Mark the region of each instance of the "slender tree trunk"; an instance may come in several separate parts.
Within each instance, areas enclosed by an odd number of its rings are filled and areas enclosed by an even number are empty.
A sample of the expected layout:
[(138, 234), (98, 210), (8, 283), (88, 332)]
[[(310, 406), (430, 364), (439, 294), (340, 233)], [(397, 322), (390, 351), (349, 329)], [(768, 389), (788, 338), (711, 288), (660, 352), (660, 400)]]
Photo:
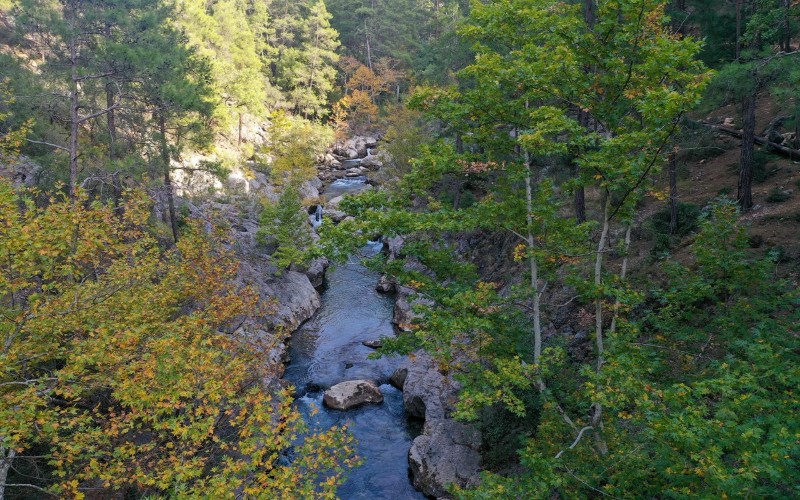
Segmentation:
[(242, 141), (243, 117), (241, 112), (239, 112), (238, 117), (238, 138), (237, 143), (240, 147)]
[(757, 96), (755, 86), (752, 91), (748, 92), (743, 101), (743, 123), (739, 178), (738, 182), (737, 199), (743, 211), (748, 211), (753, 207), (752, 192), (753, 166), (754, 141), (755, 137), (755, 112)]
[(584, 7), (584, 19), (589, 29), (593, 29), (596, 22), (596, 14), (597, 8), (594, 0), (584, 0), (583, 9)]
[[(576, 222), (581, 223), (586, 222), (585, 188), (582, 185), (576, 188), (574, 195), (574, 209)], [(577, 179), (579, 175), (579, 168), (576, 163), (574, 166), (574, 175)]]
[(16, 455), (16, 451), (11, 448), (0, 447), (0, 500), (5, 499), (5, 486), (7, 482), (8, 473), (11, 467), (13, 461)]
[(677, 154), (674, 152), (669, 155), (669, 192), (670, 214), (670, 220), (669, 231), (672, 236), (676, 233), (678, 225), (678, 203), (677, 180)]
[(680, 24), (674, 25), (674, 27), (679, 34), (683, 36), (686, 32), (685, 23), (686, 25), (686, 0), (675, 0), (675, 6), (676, 10), (681, 13), (681, 19), (675, 19), (674, 23), (676, 22)]
[(533, 316), (534, 338), (534, 363), (538, 366), (540, 362), (542, 349), (541, 314), (541, 297), (538, 285), (538, 264), (535, 256), (533, 252), (535, 242), (533, 229), (532, 200), (532, 183), (530, 171), (530, 166), (527, 160), (528, 155), (526, 151), (526, 163), (528, 170), (525, 178), (526, 194), (526, 201), (527, 215), (526, 213), (527, 239), (528, 249), (531, 254), (529, 257), (529, 269), (531, 277), (531, 288), (533, 292)]
[(16, 455), (16, 451), (11, 448), (0, 447), (0, 500), (5, 499), (5, 487), (7, 483), (8, 472)]
[(167, 199), (169, 219), (169, 223), (172, 231), (174, 242), (178, 242), (178, 232), (175, 208), (173, 187), (171, 179), (170, 157), (169, 148), (167, 140), (165, 119), (163, 113), (158, 111), (158, 121), (159, 125), (161, 153), (163, 166), (164, 184)]
[[(624, 254), (621, 268), (620, 277), (621, 282), (624, 282), (627, 274), (629, 256), (628, 256), (631, 240), (632, 222), (627, 225), (624, 244)], [(609, 335), (613, 335), (616, 331), (618, 317), (621, 306), (621, 302), (619, 298), (616, 298), (614, 306), (612, 319), (609, 331)]]
[(790, 0), (781, 0), (782, 6), (784, 10), (783, 23), (782, 21), (784, 31), (783, 36), (781, 42), (782, 50), (787, 53), (791, 51), (791, 37), (790, 10), (791, 4)]
[(79, 108), (80, 110), (79, 95), (78, 55), (77, 40), (75, 36), (71, 35), (68, 43), (69, 47), (71, 76), (70, 81), (70, 131), (69, 150), (70, 160), (69, 164), (70, 174), (70, 178), (69, 193), (71, 198), (75, 199), (78, 182), (78, 134), (80, 125)]
[[(610, 193), (606, 193), (603, 205), (603, 216), (602, 229), (597, 251), (594, 272), (594, 279), (597, 296), (595, 300), (595, 338), (597, 359), (596, 364), (596, 371), (599, 376), (604, 363), (603, 298), (600, 292), (602, 281), (603, 262), (609, 228), (609, 217)], [(596, 449), (601, 456), (606, 456), (609, 450), (602, 434), (602, 404), (596, 400), (592, 406), (593, 410), (591, 421), (594, 433)]]
[[(582, 185), (577, 187), (574, 196), (574, 209), (576, 222), (583, 224), (586, 220), (585, 189)], [(595, 0), (583, 0), (583, 12), (584, 20), (589, 31), (593, 31), (597, 18), (597, 8)], [(578, 122), (588, 130), (590, 125), (590, 115), (582, 109), (578, 109)], [(588, 66), (584, 68), (584, 73), (595, 73), (596, 69)], [(574, 175), (577, 179), (580, 173), (577, 163), (574, 166)]]
[(106, 103), (108, 111), (107, 116), (107, 122), (110, 142), (109, 151), (109, 156), (112, 160), (118, 158), (117, 143), (117, 132), (115, 112), (114, 105), (115, 107), (115, 96), (113, 84), (109, 82), (106, 86)]
[(743, 0), (736, 0), (736, 29), (735, 52), (735, 60), (739, 61), (741, 54), (741, 46), (742, 24), (742, 8)]
[(370, 44), (368, 27), (366, 17), (364, 21), (365, 35), (365, 41), (367, 56), (367, 65), (371, 72), (373, 69)]

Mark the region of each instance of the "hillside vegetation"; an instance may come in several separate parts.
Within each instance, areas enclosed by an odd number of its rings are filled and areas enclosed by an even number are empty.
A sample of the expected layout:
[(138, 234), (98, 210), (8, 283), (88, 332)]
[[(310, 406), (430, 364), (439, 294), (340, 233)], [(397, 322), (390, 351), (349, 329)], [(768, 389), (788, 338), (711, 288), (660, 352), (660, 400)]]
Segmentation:
[[(457, 398), (447, 416), (480, 433), (481, 476), (438, 485), (457, 498), (791, 498), (800, 496), (800, 294), (800, 3), (793, 0), (393, 0), (0, 0), (0, 498), (332, 498), (358, 460), (346, 428), (309, 433), (282, 380), (287, 324), (269, 320), (297, 297), (262, 292), (300, 276), (319, 303), (306, 275), (327, 260), (346, 258), (375, 236), (386, 240), (386, 250), (369, 262), (413, 309), (377, 353), (430, 359), (443, 377), (457, 381)], [(326, 202), (320, 177), (350, 160), (348, 143), (365, 147), (353, 155), (371, 160), (370, 189), (336, 202), (320, 227), (307, 217)]]

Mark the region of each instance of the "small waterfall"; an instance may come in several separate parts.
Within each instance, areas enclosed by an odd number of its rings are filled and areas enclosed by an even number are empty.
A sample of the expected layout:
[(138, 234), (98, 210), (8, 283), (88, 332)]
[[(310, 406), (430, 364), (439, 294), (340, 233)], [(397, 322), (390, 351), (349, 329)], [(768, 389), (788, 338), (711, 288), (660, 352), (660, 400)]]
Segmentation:
[(312, 228), (317, 229), (322, 225), (323, 221), (323, 217), (324, 209), (322, 205), (317, 205), (316, 209), (311, 219)]

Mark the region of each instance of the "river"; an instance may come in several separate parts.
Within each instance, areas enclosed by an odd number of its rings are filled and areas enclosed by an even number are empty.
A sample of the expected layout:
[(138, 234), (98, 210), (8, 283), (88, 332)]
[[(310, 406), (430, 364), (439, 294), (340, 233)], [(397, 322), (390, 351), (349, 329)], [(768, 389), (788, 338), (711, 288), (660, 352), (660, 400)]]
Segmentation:
[[(412, 486), (408, 474), (407, 454), (413, 439), (422, 430), (413, 422), (408, 421), (404, 411), (401, 391), (388, 384), (389, 376), (404, 361), (400, 358), (367, 359), (373, 351), (361, 342), (393, 335), (392, 314), (394, 301), (392, 297), (379, 294), (374, 289), (378, 276), (364, 267), (357, 259), (329, 270), (321, 297), (322, 305), (313, 317), (293, 334), (289, 347), (291, 359), (284, 376), (297, 387), (297, 406), (312, 429), (325, 429), (346, 424), (357, 440), (356, 450), (365, 463), (350, 473), (346, 482), (337, 492), (343, 500), (360, 499), (421, 499), (426, 498)], [(322, 390), (343, 381), (368, 378), (379, 384), (385, 400), (382, 404), (365, 406), (348, 411), (330, 410), (322, 405)], [(364, 249), (364, 253), (373, 255), (380, 250), (380, 243), (372, 243)], [(313, 416), (313, 407), (320, 411)]]

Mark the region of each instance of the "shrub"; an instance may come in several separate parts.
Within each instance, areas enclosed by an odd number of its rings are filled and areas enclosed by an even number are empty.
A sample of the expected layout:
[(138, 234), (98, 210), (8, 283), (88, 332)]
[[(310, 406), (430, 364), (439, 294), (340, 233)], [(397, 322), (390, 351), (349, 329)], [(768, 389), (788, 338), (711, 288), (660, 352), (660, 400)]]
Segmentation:
[(674, 239), (683, 237), (695, 230), (698, 226), (698, 219), (700, 215), (700, 208), (693, 204), (683, 203), (678, 202), (677, 227), (674, 234), (670, 234), (670, 208), (668, 206), (654, 214), (646, 226), (655, 242), (653, 253), (661, 253), (669, 250), (672, 245)]
[(791, 197), (790, 193), (779, 188), (777, 186), (771, 190), (766, 199), (767, 203), (780, 203), (786, 201)]

